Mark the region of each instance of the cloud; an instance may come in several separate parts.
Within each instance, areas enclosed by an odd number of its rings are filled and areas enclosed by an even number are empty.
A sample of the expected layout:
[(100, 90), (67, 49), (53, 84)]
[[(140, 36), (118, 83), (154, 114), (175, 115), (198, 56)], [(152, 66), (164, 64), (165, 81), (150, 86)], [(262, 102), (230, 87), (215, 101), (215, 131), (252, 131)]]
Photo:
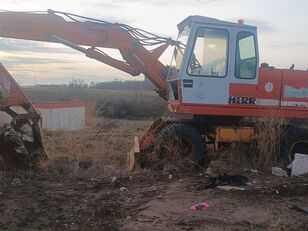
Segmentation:
[[(248, 25), (256, 26), (257, 27), (259, 32), (264, 33), (270, 33), (275, 31), (277, 29), (270, 23), (262, 20), (252, 19), (247, 18), (246, 20), (244, 17), (244, 23)], [(230, 18), (226, 21), (237, 22), (239, 18)]]
[(121, 4), (120, 4), (116, 1), (111, 1), (93, 0), (88, 0), (85, 4), (85, 1), (80, 0), (76, 3), (83, 6), (87, 8), (92, 8), (97, 10), (99, 9), (104, 12), (105, 10), (116, 9), (121, 8)]
[(167, 1), (161, 0), (104, 0), (106, 1), (98, 0), (88, 0), (85, 4), (85, 1), (79, 0), (78, 3), (80, 4), (96, 6), (104, 6), (107, 8), (116, 8), (121, 7), (126, 4), (137, 3), (142, 3), (157, 4), (161, 5), (172, 4), (185, 4), (185, 5), (194, 3), (199, 4), (213, 3), (221, 1), (224, 1), (222, 0), (171, 0)]
[(64, 47), (64, 45), (57, 45), (53, 44), (53, 45), (45, 43), (46, 42), (37, 42), (22, 40), (14, 39), (0, 38), (0, 51), (11, 52), (20, 52), (27, 51), (31, 52), (50, 53), (60, 53), (71, 54), (75, 52), (71, 49)]
[[(122, 16), (124, 15), (115, 14), (113, 13), (124, 8), (125, 8), (125, 4), (129, 1), (112, 1), (92, 0), (88, 0), (87, 2), (80, 0), (76, 3), (78, 4), (80, 8), (79, 13), (80, 11), (80, 15), (97, 19), (103, 20), (109, 22), (115, 23), (116, 22), (127, 24), (131, 24), (135, 22), (135, 20), (131, 18)], [(70, 12), (68, 13), (72, 13), (74, 12)]]
[(271, 45), (271, 48), (276, 49), (294, 48), (308, 48), (308, 42), (292, 42), (288, 43), (280, 44)]
[[(172, 5), (184, 5), (201, 4), (207, 4), (219, 2), (224, 1), (222, 0), (170, 0), (166, 1), (158, 0), (127, 0), (126, 2), (128, 3), (140, 3), (153, 4), (161, 6)], [(122, 0), (113, 0), (112, 2), (117, 4), (125, 2)]]
[[(0, 0), (0, 4), (3, 5), (4, 4), (8, 4), (8, 3), (12, 5), (17, 4), (25, 3), (25, 1), (23, 0), (9, 0), (11, 1), (4, 0)], [(39, 1), (37, 0), (32, 0), (32, 2)]]
[(22, 65), (35, 64), (61, 64), (68, 63), (72, 63), (74, 62), (64, 59), (60, 59), (51, 58), (33, 57), (7, 57), (9, 58), (5, 58), (7, 64), (10, 65), (17, 65), (24, 64)]
[(270, 33), (275, 31), (276, 30), (274, 26), (268, 22), (267, 22), (260, 20), (252, 19), (248, 19), (244, 21), (247, 23), (247, 24), (256, 26), (260, 32), (266, 33)]

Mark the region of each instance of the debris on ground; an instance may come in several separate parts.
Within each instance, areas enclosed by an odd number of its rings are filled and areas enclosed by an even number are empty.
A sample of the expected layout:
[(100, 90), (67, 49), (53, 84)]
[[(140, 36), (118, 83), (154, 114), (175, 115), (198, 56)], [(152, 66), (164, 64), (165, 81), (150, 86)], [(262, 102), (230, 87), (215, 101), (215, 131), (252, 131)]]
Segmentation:
[(238, 175), (231, 175), (223, 174), (225, 175), (221, 175), (214, 177), (210, 177), (208, 181), (208, 183), (205, 188), (207, 189), (211, 188), (214, 188), (218, 186), (243, 186), (247, 184), (249, 180), (246, 176)]
[(10, 184), (15, 185), (21, 185), (21, 180), (19, 178), (15, 177), (12, 181), (12, 183)]
[(120, 191), (122, 192), (127, 191), (127, 188), (125, 187), (120, 187)]
[(288, 175), (286, 171), (281, 168), (277, 167), (272, 167), (272, 170), (271, 168), (272, 175), (277, 176), (284, 177), (288, 177)]
[[(94, 149), (84, 149), (84, 144), (64, 152), (53, 147), (62, 147), (62, 139), (64, 148), (68, 142), (56, 135), (45, 137), (47, 149), (53, 158), (63, 154), (76, 159), (84, 157), (76, 155), (80, 152), (93, 156), (93, 166), (86, 170), (80, 169), (73, 163), (66, 161), (51, 162), (56, 169), (63, 168), (69, 170), (63, 172), (51, 171), (48, 165), (44, 171), (14, 172), (2, 170), (0, 174), (0, 201), (1, 209), (0, 224), (1, 230), (42, 230), (46, 231), (61, 230), (197, 230), (308, 230), (307, 216), (303, 213), (290, 209), (293, 203), (308, 210), (308, 176), (294, 177), (280, 177), (264, 174), (259, 170), (258, 174), (251, 173), (249, 165), (244, 173), (237, 166), (224, 168), (218, 166), (219, 172), (213, 165), (212, 172), (221, 174), (235, 170), (240, 174), (248, 177), (246, 185), (238, 186), (228, 185), (232, 187), (246, 188), (244, 191), (236, 190), (205, 189), (209, 176), (188, 173), (178, 173), (166, 171), (153, 171), (148, 169), (133, 173), (126, 173), (126, 151), (131, 145), (137, 127), (148, 126), (152, 124), (145, 121), (110, 120), (116, 122), (119, 126), (105, 131), (92, 142)], [(74, 133), (74, 140), (83, 139), (97, 133), (92, 127)], [(191, 211), (190, 206), (205, 201), (211, 206), (208, 210)], [(120, 187), (127, 187), (127, 191), (121, 192)], [(169, 173), (174, 177), (169, 180)]]
[(207, 175), (212, 175), (213, 173), (211, 167), (209, 167), (205, 170), (204, 174)]
[(117, 179), (118, 178), (114, 176), (112, 177), (111, 178), (111, 182), (114, 183)]
[(256, 169), (251, 169), (250, 171), (255, 174), (259, 173), (258, 172), (258, 170)]
[(202, 203), (195, 204), (190, 207), (191, 212), (192, 211), (201, 210), (205, 210), (209, 208), (210, 207), (208, 203), (206, 202), (200, 202)]
[(226, 191), (235, 190), (243, 191), (246, 190), (246, 189), (242, 187), (228, 186), (217, 186), (218, 189), (221, 189)]
[(308, 155), (302, 154), (300, 154), (296, 153), (293, 161), (291, 165), (291, 176), (298, 176), (308, 174)]
[(304, 208), (297, 205), (293, 205), (291, 208), (295, 210), (303, 213), (307, 215), (308, 215), (308, 210), (304, 209)]

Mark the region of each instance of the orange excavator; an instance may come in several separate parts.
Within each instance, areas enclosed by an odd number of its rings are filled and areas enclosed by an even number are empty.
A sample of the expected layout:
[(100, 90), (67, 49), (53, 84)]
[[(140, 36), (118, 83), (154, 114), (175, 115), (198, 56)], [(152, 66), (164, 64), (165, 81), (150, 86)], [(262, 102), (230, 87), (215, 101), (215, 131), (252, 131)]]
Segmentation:
[[(206, 145), (212, 142), (217, 148), (221, 143), (238, 142), (250, 142), (254, 137), (256, 118), (272, 115), (275, 110), (275, 115), (282, 120), (284, 131), (281, 141), (281, 159), (283, 164), (287, 164), (292, 158), (292, 153), (307, 146), (308, 134), (307, 124), (308, 118), (308, 71), (289, 69), (277, 69), (265, 63), (259, 64), (259, 56), (256, 27), (247, 25), (241, 20), (237, 23), (228, 22), (201, 16), (190, 16), (178, 24), (178, 39), (165, 38), (124, 24), (113, 23), (69, 13), (50, 10), (46, 12), (18, 12), (0, 11), (0, 37), (60, 43), (83, 53), (88, 57), (94, 59), (135, 76), (143, 74), (154, 84), (159, 95), (166, 100), (170, 112), (180, 116), (158, 119), (140, 140), (135, 139), (135, 144), (129, 156), (130, 168), (134, 165), (136, 157), (147, 151), (155, 149), (161, 159), (170, 149), (170, 145), (178, 145), (183, 155), (189, 155), (196, 166), (204, 165)], [(25, 153), (37, 153), (36, 148), (42, 151), (43, 147), (37, 124), (38, 114), (29, 100), (2, 66), (0, 82), (0, 109), (13, 117), (12, 122), (0, 129), (1, 155), (10, 147), (16, 153), (15, 143), (23, 144)], [(175, 47), (171, 65), (167, 67), (158, 60), (170, 45)], [(104, 52), (104, 48), (118, 49), (122, 56), (122, 61), (110, 56)], [(27, 112), (27, 116), (13, 112), (13, 107), (21, 107)], [(31, 135), (26, 136), (20, 130), (25, 122), (32, 129), (26, 129)], [(26, 141), (27, 136), (32, 137), (31, 142)]]

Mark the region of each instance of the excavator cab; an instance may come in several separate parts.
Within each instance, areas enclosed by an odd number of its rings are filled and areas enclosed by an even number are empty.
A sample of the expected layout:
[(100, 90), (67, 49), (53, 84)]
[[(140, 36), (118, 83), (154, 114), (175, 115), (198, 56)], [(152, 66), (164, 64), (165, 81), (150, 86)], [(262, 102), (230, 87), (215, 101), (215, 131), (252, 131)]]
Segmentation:
[[(258, 75), (259, 57), (257, 39), (257, 28), (253, 26), (244, 25), (242, 20), (237, 23), (226, 22), (217, 19), (200, 16), (190, 16), (177, 25), (179, 31), (178, 40), (179, 44), (175, 49), (173, 60), (173, 70), (169, 72), (167, 79), (168, 83), (169, 107), (171, 102), (177, 102), (181, 104), (193, 104), (213, 106), (214, 105), (228, 105), (229, 103), (233, 84), (256, 84), (258, 81)], [(176, 106), (170, 109), (176, 112)]]

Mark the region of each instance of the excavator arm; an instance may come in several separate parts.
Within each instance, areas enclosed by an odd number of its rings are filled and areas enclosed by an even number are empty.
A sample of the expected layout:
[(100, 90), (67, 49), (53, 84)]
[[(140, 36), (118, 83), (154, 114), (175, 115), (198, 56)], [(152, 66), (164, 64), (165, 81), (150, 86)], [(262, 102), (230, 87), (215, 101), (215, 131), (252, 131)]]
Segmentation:
[[(163, 75), (165, 67), (158, 59), (166, 49), (171, 45), (177, 45), (177, 42), (171, 39), (158, 36), (140, 29), (133, 28), (124, 24), (112, 23), (68, 13), (49, 10), (46, 12), (16, 12), (0, 11), (0, 37), (42, 41), (49, 42), (61, 43), (81, 52), (83, 52), (87, 57), (92, 58), (118, 69), (137, 77), (141, 72), (155, 85), (160, 95), (165, 99), (167, 94), (166, 85), (166, 77)], [(119, 50), (122, 56), (123, 60), (119, 60), (112, 57), (103, 52), (100, 48), (110, 48)]]
[[(60, 43), (70, 47), (83, 53), (88, 57), (99, 61), (130, 74), (136, 76), (142, 73), (156, 86), (156, 90), (162, 98), (167, 99), (166, 78), (166, 68), (158, 59), (166, 49), (171, 45), (178, 46), (177, 42), (171, 39), (158, 36), (140, 29), (134, 28), (124, 24), (113, 23), (81, 16), (73, 14), (49, 10), (46, 12), (20, 12), (0, 11), (0, 37)], [(6, 69), (0, 63), (0, 118), (4, 111), (11, 118), (10, 122), (1, 123), (0, 130), (0, 154), (4, 161), (14, 163), (14, 165), (33, 166), (39, 161), (47, 158), (42, 142), (39, 126), (40, 116), (29, 99)], [(100, 48), (107, 48), (116, 49), (122, 54), (122, 60), (119, 60), (106, 54)]]
[(47, 155), (44, 149), (39, 126), (40, 119), (40, 115), (33, 105), (29, 98), (25, 94), (17, 83), (1, 63), (0, 66), (0, 126), (0, 151), (0, 155), (5, 163), (21, 167), (33, 167), (37, 165), (37, 162), (43, 159), (47, 159)]

